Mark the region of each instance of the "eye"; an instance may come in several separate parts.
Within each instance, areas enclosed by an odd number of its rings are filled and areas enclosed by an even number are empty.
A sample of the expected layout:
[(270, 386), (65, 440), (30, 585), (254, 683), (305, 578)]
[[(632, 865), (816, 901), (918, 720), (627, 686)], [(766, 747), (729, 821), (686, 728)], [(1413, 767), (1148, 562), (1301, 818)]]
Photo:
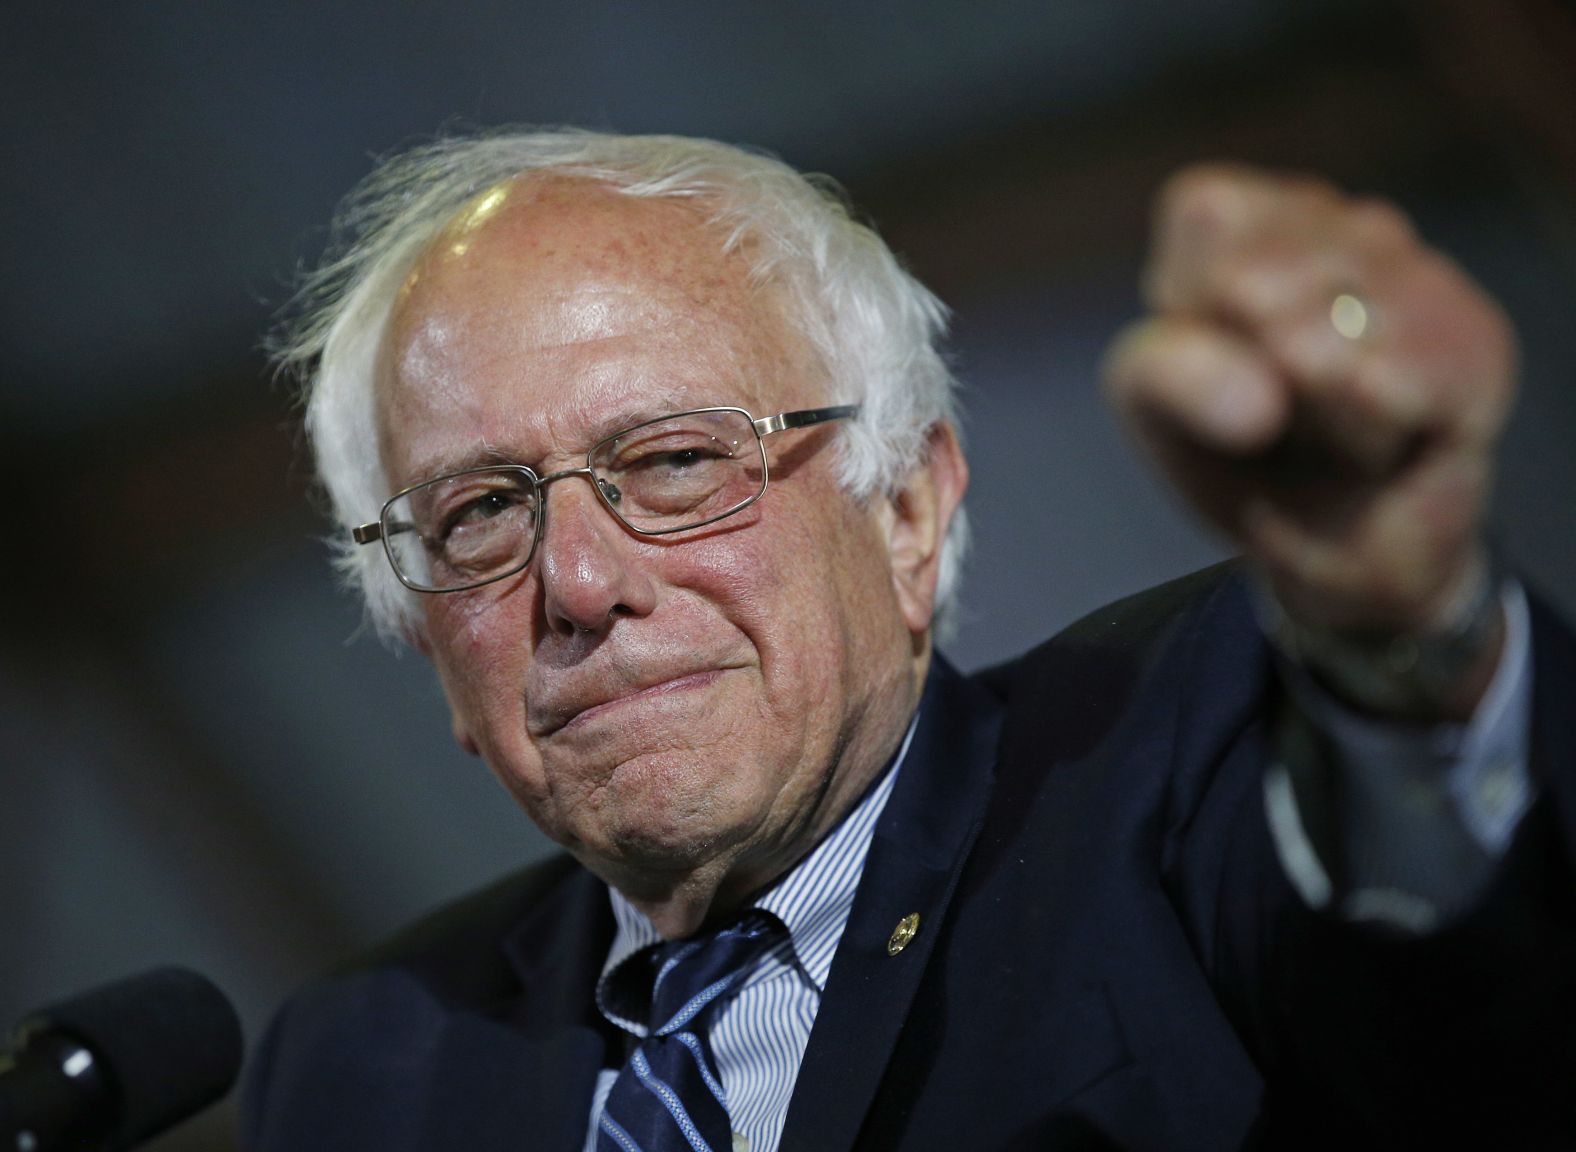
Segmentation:
[(516, 494), (494, 491), (469, 501), (457, 511), (451, 520), (451, 525), (472, 521), (491, 519), (507, 511), (520, 502)]
[(622, 472), (636, 471), (678, 473), (689, 471), (716, 461), (730, 459), (732, 455), (727, 446), (711, 437), (690, 437), (682, 439), (667, 436), (646, 442), (627, 445), (610, 464), (612, 470)]
[(455, 534), (488, 528), (501, 518), (509, 518), (522, 513), (529, 516), (532, 510), (530, 492), (507, 488), (492, 488), (458, 501), (445, 511), (440, 521), (437, 539), (446, 541)]
[(726, 456), (723, 452), (696, 447), (690, 447), (682, 449), (652, 454), (641, 461), (643, 465), (650, 467), (665, 467), (677, 471), (714, 459)]

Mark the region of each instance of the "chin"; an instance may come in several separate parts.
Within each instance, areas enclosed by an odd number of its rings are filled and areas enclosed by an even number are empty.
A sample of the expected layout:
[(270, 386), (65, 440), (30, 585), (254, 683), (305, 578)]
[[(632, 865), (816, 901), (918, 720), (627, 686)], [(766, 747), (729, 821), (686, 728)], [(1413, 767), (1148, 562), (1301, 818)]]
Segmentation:
[(740, 768), (730, 765), (719, 769), (717, 758), (649, 756), (618, 765), (596, 794), (596, 807), (581, 824), (575, 839), (586, 857), (602, 857), (622, 869), (641, 869), (661, 873), (692, 869), (721, 854), (735, 849), (759, 823), (757, 806), (741, 788)]

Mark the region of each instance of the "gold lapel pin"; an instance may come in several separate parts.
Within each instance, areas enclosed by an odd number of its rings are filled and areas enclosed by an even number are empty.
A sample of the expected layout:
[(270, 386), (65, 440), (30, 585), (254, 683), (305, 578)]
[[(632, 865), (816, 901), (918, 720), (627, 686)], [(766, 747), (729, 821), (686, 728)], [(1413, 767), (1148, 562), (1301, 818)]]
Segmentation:
[(910, 913), (901, 919), (893, 931), (887, 943), (887, 951), (889, 955), (894, 956), (901, 952), (916, 936), (919, 928), (920, 918), (918, 913)]

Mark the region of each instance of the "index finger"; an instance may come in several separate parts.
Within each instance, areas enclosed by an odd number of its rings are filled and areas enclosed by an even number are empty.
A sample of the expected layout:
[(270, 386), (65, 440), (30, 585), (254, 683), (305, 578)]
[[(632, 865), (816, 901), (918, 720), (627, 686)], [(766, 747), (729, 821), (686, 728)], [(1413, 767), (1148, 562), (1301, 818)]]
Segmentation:
[(1158, 311), (1211, 316), (1225, 303), (1220, 277), (1247, 251), (1275, 238), (1299, 246), (1316, 247), (1326, 231), (1332, 230), (1342, 197), (1332, 185), (1312, 177), (1271, 175), (1245, 166), (1211, 164), (1188, 167), (1170, 178), (1157, 195), (1150, 260), (1144, 275), (1145, 298)]

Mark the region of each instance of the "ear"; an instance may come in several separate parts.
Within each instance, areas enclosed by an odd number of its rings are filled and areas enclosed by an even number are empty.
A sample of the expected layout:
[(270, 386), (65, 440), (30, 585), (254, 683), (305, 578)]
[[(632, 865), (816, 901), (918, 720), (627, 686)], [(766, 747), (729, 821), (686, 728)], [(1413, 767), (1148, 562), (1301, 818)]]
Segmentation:
[(431, 647), (424, 629), (418, 625), (407, 632), (405, 639), (426, 657), (437, 674), (450, 711), (453, 739), (463, 751), (473, 756), (480, 756), (479, 747), (465, 725), (459, 709), (455, 707), (454, 697), (450, 690), (441, 668), (432, 657)]
[(908, 630), (916, 637), (928, 632), (933, 619), (942, 543), (968, 484), (968, 468), (954, 427), (945, 423), (933, 426), (928, 433), (925, 459), (905, 477), (903, 487), (889, 498), (888, 546), (894, 590)]

